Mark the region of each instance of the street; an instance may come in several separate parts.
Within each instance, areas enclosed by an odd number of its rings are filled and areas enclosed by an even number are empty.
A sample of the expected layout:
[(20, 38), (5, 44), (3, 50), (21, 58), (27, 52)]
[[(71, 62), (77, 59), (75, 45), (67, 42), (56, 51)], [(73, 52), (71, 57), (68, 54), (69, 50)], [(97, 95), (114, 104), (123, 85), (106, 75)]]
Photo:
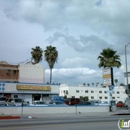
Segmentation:
[(3, 130), (44, 130), (72, 130), (70, 129), (79, 130), (114, 130), (119, 130), (118, 126), (117, 125), (118, 121), (120, 118), (129, 119), (129, 116), (127, 115), (120, 115), (122, 116), (116, 115), (105, 115), (103, 116), (83, 116), (67, 117), (54, 117), (36, 118), (28, 119), (10, 120), (1, 120), (0, 123), (0, 129)]

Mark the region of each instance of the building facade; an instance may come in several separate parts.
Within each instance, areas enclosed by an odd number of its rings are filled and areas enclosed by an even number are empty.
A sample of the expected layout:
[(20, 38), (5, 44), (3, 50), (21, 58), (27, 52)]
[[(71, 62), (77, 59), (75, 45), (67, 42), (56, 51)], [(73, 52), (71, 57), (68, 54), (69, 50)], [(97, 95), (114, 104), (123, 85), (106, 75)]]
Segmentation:
[(18, 65), (13, 65), (9, 64), (5, 61), (1, 61), (0, 64), (0, 81), (9, 82), (18, 82), (19, 74), (19, 72)]
[(45, 83), (45, 70), (43, 66), (39, 64), (33, 64), (30, 63), (26, 64), (19, 64), (18, 71), (19, 69), (19, 75), (18, 82), (33, 83)]
[[(95, 87), (91, 87), (83, 86), (79, 85), (81, 86), (69, 86), (66, 84), (62, 85), (60, 85), (59, 96), (67, 96), (67, 98), (75, 98), (88, 97), (89, 100), (98, 100), (108, 102), (109, 98), (109, 88), (107, 87), (103, 88), (105, 87), (99, 87), (101, 86)], [(126, 100), (127, 96), (125, 92), (125, 88), (122, 86), (118, 86), (120, 87), (114, 87), (113, 93), (112, 96), (112, 100), (115, 100), (116, 102), (121, 101), (125, 102), (124, 101)]]
[(55, 96), (59, 95), (59, 86), (57, 85), (49, 85), (45, 84), (31, 83), (16, 83), (0, 82), (0, 96), (5, 96), (7, 98), (11, 97), (14, 98), (21, 98), (30, 103), (32, 103), (32, 101), (39, 100), (49, 101)]
[(52, 99), (55, 96), (59, 94), (59, 85), (51, 85), (45, 84), (45, 70), (43, 66), (39, 64), (34, 64), (30, 63), (14, 65), (10, 64), (5, 61), (1, 61), (0, 64), (0, 96), (4, 96), (7, 98), (11, 97), (16, 98), (22, 98), (26, 101), (30, 102), (30, 103), (35, 100), (41, 100), (48, 101)]
[(19, 82), (34, 83), (45, 83), (45, 69), (42, 65), (38, 64), (27, 63), (14, 65), (10, 64), (5, 61), (1, 61), (0, 64), (0, 81), (9, 82)]

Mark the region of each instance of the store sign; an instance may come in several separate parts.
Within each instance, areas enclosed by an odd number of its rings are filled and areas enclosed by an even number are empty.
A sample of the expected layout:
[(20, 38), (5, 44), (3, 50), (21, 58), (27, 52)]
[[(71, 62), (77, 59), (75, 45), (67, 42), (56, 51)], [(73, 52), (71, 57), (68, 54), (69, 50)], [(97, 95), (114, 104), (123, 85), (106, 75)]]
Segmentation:
[(49, 86), (37, 86), (23, 85), (17, 85), (17, 90), (32, 90), (45, 91), (50, 91), (51, 89), (51, 87)]
[(111, 84), (111, 69), (107, 67), (108, 68), (104, 68), (103, 71), (103, 85), (106, 86), (110, 86)]

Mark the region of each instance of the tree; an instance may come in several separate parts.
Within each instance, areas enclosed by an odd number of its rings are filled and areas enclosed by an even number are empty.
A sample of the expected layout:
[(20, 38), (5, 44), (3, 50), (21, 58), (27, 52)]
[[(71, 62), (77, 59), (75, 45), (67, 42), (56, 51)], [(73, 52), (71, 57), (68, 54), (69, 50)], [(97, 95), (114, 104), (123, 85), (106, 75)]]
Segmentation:
[(120, 83), (120, 86), (126, 86), (122, 83)]
[(32, 60), (34, 60), (34, 64), (36, 64), (40, 62), (41, 60), (42, 62), (43, 50), (38, 46), (34, 47), (36, 48), (32, 48), (31, 54), (32, 56)]
[(47, 62), (49, 66), (50, 70), (50, 83), (51, 85), (52, 75), (52, 70), (54, 66), (55, 62), (57, 62), (58, 56), (58, 50), (57, 52), (56, 47), (54, 47), (50, 45), (51, 46), (47, 46), (46, 49), (45, 51), (44, 49), (44, 53), (45, 59)]
[(92, 86), (94, 86), (94, 83), (92, 83)]
[(88, 86), (90, 86), (89, 82), (87, 85)]
[(118, 79), (113, 80), (115, 81), (117, 87)]
[(86, 96), (84, 97), (83, 98), (84, 101), (88, 101), (90, 99)]
[(101, 60), (100, 61), (98, 65), (100, 69), (101, 68), (104, 67), (102, 68), (110, 67), (111, 69), (112, 84), (113, 85), (114, 85), (113, 78), (113, 67), (115, 67), (119, 68), (121, 66), (120, 57), (120, 56), (116, 54), (118, 52), (113, 50), (114, 49), (108, 48), (107, 49), (103, 49), (103, 50), (100, 54), (97, 59)]
[(86, 86), (86, 83), (83, 83), (83, 86)]

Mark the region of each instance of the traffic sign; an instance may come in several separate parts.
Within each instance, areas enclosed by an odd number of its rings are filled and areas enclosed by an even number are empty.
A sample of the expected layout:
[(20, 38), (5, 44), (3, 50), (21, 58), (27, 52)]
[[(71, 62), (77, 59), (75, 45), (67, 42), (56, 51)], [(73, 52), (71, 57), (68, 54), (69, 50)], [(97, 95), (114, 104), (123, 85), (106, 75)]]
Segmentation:
[(2, 82), (0, 84), (0, 91), (4, 91), (5, 89), (5, 84), (6, 83)]
[(114, 90), (114, 86), (110, 86), (110, 91)]

